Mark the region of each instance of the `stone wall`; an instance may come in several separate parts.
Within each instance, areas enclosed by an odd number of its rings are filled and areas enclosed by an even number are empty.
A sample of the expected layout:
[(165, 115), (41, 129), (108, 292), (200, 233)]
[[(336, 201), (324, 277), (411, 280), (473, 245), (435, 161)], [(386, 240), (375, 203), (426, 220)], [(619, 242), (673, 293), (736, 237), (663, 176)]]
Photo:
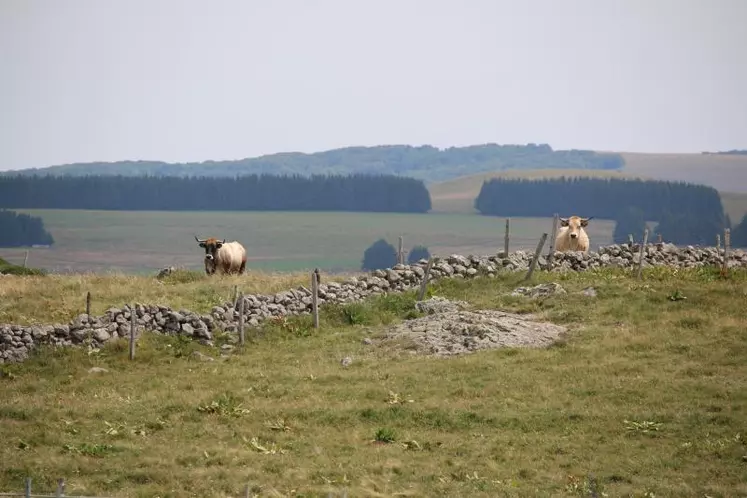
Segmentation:
[[(67, 324), (38, 325), (34, 326), (0, 325), (0, 363), (22, 362), (37, 345), (46, 344), (57, 346), (89, 345), (97, 347), (109, 341), (129, 337), (131, 313), (136, 314), (136, 330), (139, 335), (145, 330), (164, 334), (180, 334), (210, 344), (216, 331), (236, 333), (238, 328), (239, 303), (227, 302), (205, 314), (158, 305), (136, 304), (133, 309), (128, 305), (118, 308), (111, 308), (102, 316), (79, 315)], [(397, 265), (391, 269), (374, 271), (342, 282), (322, 282), (319, 287), (319, 305), (326, 303), (347, 303), (362, 300), (371, 295), (415, 289), (422, 281), (427, 261), (422, 260), (414, 265)], [(479, 275), (494, 276), (502, 272), (527, 271), (532, 254), (524, 251), (518, 251), (505, 256), (467, 256), (453, 255), (439, 260), (432, 266), (430, 281), (445, 278), (472, 278)], [(271, 317), (311, 313), (312, 307), (311, 290), (301, 287), (269, 295), (248, 295), (244, 297), (245, 324), (249, 327), (259, 326), (261, 322)], [(588, 254), (555, 252), (552, 271), (581, 271), (604, 267), (634, 268), (638, 265), (640, 245), (611, 245)], [(677, 247), (671, 244), (648, 244), (644, 251), (644, 267), (655, 266), (696, 267), (722, 265), (723, 257), (716, 248)], [(731, 253), (729, 264), (731, 268), (747, 268), (747, 252), (738, 250)], [(537, 271), (548, 270), (545, 255), (539, 258)]]

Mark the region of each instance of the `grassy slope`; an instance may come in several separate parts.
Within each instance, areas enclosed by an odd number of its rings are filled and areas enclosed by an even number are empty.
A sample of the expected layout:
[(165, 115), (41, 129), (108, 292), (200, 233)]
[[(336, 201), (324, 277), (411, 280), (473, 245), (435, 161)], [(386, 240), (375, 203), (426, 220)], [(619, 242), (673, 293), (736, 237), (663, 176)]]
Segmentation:
[[(202, 263), (202, 255), (193, 238), (195, 233), (200, 237), (213, 236), (239, 240), (246, 246), (249, 258), (248, 267), (254, 269), (293, 271), (310, 268), (358, 270), (365, 250), (381, 236), (396, 248), (399, 235), (403, 236), (406, 251), (418, 244), (425, 244), (433, 254), (446, 255), (456, 252), (462, 254), (493, 254), (503, 246), (503, 220), (489, 217), (455, 214), (326, 213), (310, 212), (128, 212), (104, 211), (20, 210), (41, 217), (57, 243), (50, 249), (31, 249), (28, 264), (41, 268), (107, 271), (148, 272), (171, 265), (199, 269)], [(512, 224), (512, 249), (533, 249), (542, 232), (551, 230), (552, 219), (527, 218), (514, 220)], [(603, 221), (594, 225), (590, 235), (595, 245), (610, 244), (613, 224)], [(14, 262), (23, 262), (23, 249), (3, 249), (0, 256)]]
[[(261, 496), (321, 496), (346, 489), (351, 496), (590, 496), (582, 490), (590, 474), (608, 496), (734, 496), (747, 494), (745, 415), (747, 408), (747, 317), (744, 313), (747, 275), (743, 272), (724, 282), (708, 271), (645, 270), (642, 283), (613, 271), (562, 276), (537, 274), (538, 281), (558, 280), (570, 293), (534, 303), (507, 296), (519, 277), (444, 282), (431, 288), (433, 294), (467, 300), (481, 307), (534, 312), (571, 327), (566, 343), (544, 350), (497, 350), (447, 360), (417, 357), (386, 347), (362, 345), (362, 338), (380, 336), (383, 325), (401, 317), (412, 304), (412, 296), (380, 298), (358, 308), (359, 325), (349, 326), (339, 308), (323, 311), (320, 331), (313, 330), (307, 317), (251, 335), (252, 343), (226, 361), (198, 362), (188, 354), (199, 346), (164, 337), (142, 339), (134, 364), (127, 361), (124, 343), (88, 356), (84, 351), (48, 353), (25, 364), (6, 367), (0, 381), (0, 490), (21, 490), (24, 476), (33, 477), (35, 491), (52, 490), (55, 478), (65, 476), (69, 495), (238, 497), (247, 482)], [(379, 430), (394, 431), (394, 443), (372, 443)], [(592, 284), (599, 294), (592, 302), (577, 292)], [(190, 296), (190, 285), (173, 287), (168, 294)], [(674, 302), (667, 298), (678, 289), (688, 298)], [(353, 364), (347, 370), (340, 366), (342, 356), (352, 356)], [(417, 440), (421, 450), (406, 449), (403, 442)], [(107, 368), (108, 373), (87, 373), (91, 366)], [(269, 454), (254, 447), (251, 439), (268, 450)], [(216, 414), (197, 410), (212, 405)]]

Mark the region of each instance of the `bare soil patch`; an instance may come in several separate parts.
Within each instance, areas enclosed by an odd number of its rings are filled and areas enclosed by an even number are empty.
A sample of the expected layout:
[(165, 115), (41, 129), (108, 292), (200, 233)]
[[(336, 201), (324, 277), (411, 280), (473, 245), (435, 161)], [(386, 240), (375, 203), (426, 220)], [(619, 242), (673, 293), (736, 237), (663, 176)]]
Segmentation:
[(407, 344), (418, 354), (444, 357), (463, 354), (467, 354), (486, 349), (523, 347), (530, 348), (548, 347), (563, 337), (567, 329), (562, 326), (546, 322), (537, 321), (534, 315), (517, 314), (495, 310), (469, 310), (467, 303), (437, 298), (417, 304), (427, 315), (416, 319), (408, 320), (391, 327), (384, 337), (384, 341), (392, 340), (401, 341)]

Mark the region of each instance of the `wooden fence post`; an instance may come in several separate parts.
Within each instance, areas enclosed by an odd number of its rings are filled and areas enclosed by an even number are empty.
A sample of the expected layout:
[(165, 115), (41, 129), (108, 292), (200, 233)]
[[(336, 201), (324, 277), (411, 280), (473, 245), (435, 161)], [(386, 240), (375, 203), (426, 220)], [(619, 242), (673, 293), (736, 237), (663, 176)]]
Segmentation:
[(432, 255), (429, 259), (425, 269), (423, 279), (422, 279), (417, 300), (421, 302), (424, 298), (426, 290), (430, 272), (434, 262), (434, 258)]
[(632, 234), (629, 234), (628, 239), (629, 247), (630, 245), (631, 249), (634, 244), (634, 238)]
[(90, 316), (91, 298), (91, 294), (89, 290), (86, 295), (86, 315)]
[(662, 234), (660, 232), (657, 237), (657, 242), (658, 244), (662, 244), (663, 242)]
[(57, 498), (64, 497), (65, 491), (65, 482), (64, 478), (59, 478), (58, 481), (57, 485), (56, 496)]
[(538, 244), (534, 255), (532, 260), (528, 271), (524, 279), (525, 282), (530, 279), (533, 273), (548, 235), (548, 234), (544, 232)]
[(238, 303), (239, 292), (238, 285), (235, 285), (234, 288), (233, 298), (234, 306), (235, 307)]
[(312, 283), (311, 281), (312, 289), (312, 308), (314, 324), (314, 328), (318, 329), (319, 327), (318, 299), (318, 286), (319, 282), (318, 271), (314, 271), (311, 275)]
[(250, 485), (248, 484), (246, 484), (244, 492), (244, 497), (246, 498), (250, 498)]
[(505, 226), (504, 247), (504, 257), (508, 259), (509, 253), (510, 231), (510, 218), (506, 218)]
[(238, 296), (239, 310), (239, 342), (242, 347), (245, 343), (245, 332), (244, 321), (245, 301), (244, 296), (242, 291)]
[(398, 255), (397, 260), (398, 264), (404, 264), (405, 259), (404, 256), (403, 241), (403, 237), (399, 235), (398, 246)]
[(641, 278), (642, 267), (643, 263), (645, 247), (647, 243), (649, 232), (647, 227), (644, 231), (643, 241), (640, 247), (639, 256), (639, 261), (637, 271), (637, 279)]
[(721, 239), (720, 234), (716, 234), (716, 245), (717, 251), (720, 255), (721, 243)]
[(723, 270), (724, 275), (728, 274), (728, 263), (730, 255), (730, 248), (731, 250), (730, 241), (730, 229), (727, 227), (724, 231), (724, 247)]
[(24, 495), (26, 498), (30, 498), (31, 494), (31, 478), (27, 477), (25, 481), (25, 484)]
[(131, 324), (130, 330), (129, 347), (129, 359), (134, 361), (135, 353), (135, 344), (136, 322), (136, 311), (134, 306), (131, 306), (130, 312), (131, 314), (130, 324)]
[(29, 251), (28, 248), (25, 252), (25, 254), (23, 266), (24, 268), (27, 267), (27, 263), (29, 255)]
[(555, 241), (557, 234), (559, 222), (559, 217), (558, 213), (555, 213), (553, 218), (552, 235), (551, 235), (549, 251), (547, 263), (548, 263), (548, 270), (552, 269), (552, 263), (554, 258), (555, 246)]

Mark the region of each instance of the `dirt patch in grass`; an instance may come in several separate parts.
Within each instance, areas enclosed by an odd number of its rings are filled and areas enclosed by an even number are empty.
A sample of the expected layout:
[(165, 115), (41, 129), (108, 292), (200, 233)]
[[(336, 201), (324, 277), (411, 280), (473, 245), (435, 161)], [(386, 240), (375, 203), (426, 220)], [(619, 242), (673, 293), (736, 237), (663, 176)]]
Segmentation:
[(384, 340), (395, 340), (417, 354), (440, 356), (450, 356), (470, 353), (485, 349), (525, 347), (532, 348), (547, 347), (562, 339), (567, 329), (563, 326), (547, 322), (537, 321), (535, 316), (518, 314), (495, 310), (470, 310), (465, 302), (435, 298), (417, 305), (428, 314), (422, 317), (405, 321), (393, 326), (387, 331)]

